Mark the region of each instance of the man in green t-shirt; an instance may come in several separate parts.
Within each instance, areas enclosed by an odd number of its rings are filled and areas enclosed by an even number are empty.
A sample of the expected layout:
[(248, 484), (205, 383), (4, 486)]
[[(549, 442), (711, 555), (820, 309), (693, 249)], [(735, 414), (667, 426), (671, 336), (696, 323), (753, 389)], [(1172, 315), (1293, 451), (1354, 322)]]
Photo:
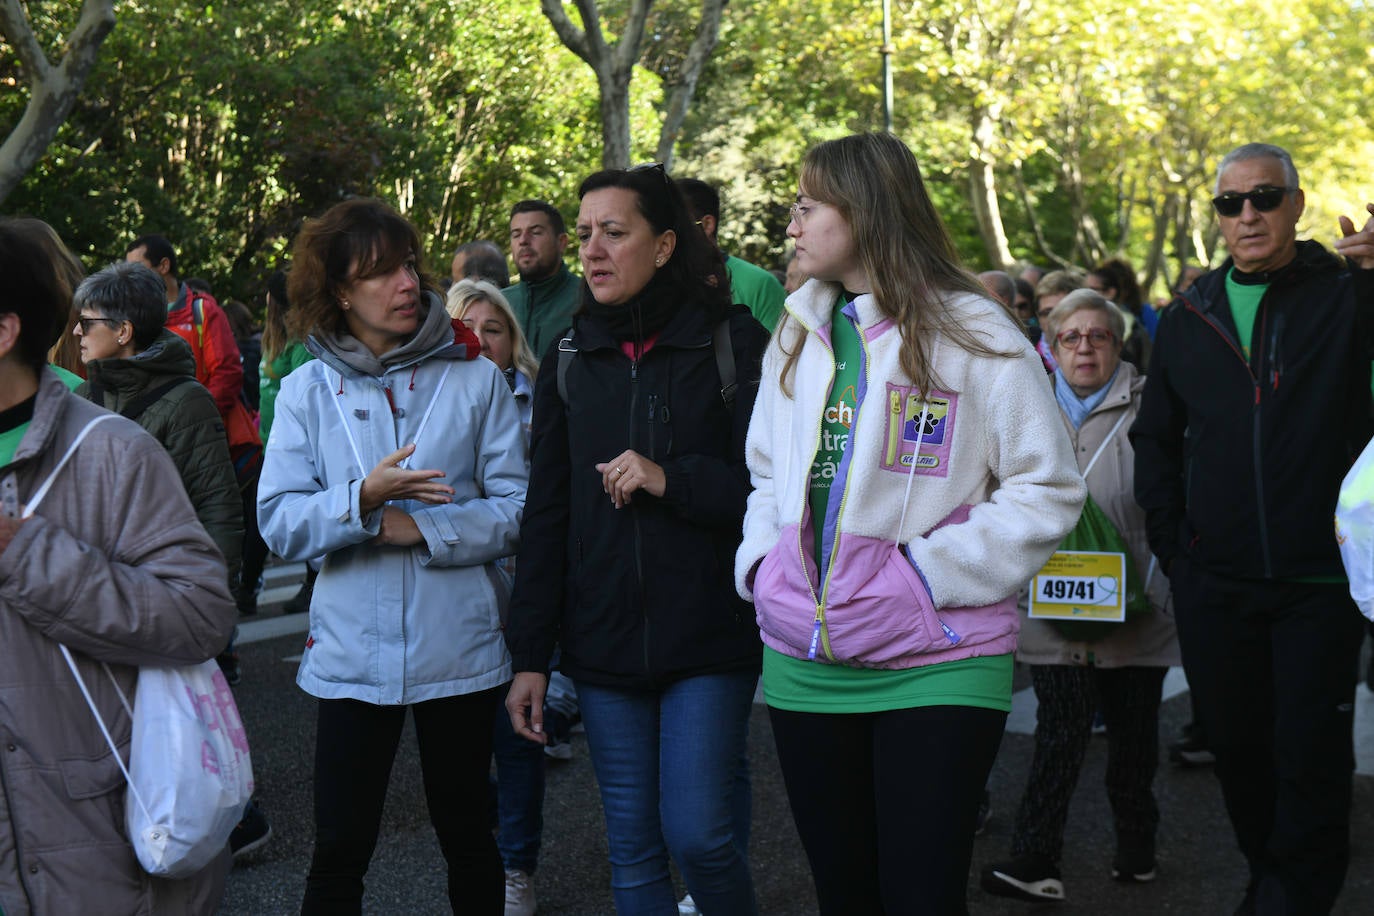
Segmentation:
[(1371, 434), (1369, 368), (1374, 352), (1374, 217), (1360, 230), (1344, 216), (1335, 256), (1317, 242), (1295, 238), (1306, 200), (1292, 158), (1280, 147), (1255, 142), (1229, 152), (1219, 166), (1213, 203), (1230, 256), (1220, 268), (1199, 278), (1162, 316), (1137, 419), (1132, 429), (1135, 499), (1146, 512), (1150, 547), (1170, 580), (1183, 660), (1241, 850), (1250, 862), (1250, 879), (1240, 911), (1327, 913), (1341, 890), (1349, 856), (1353, 708), (1363, 621), (1350, 597), (1332, 527), (1338, 487)]
[[(771, 333), (775, 328), (781, 315), (786, 294), (782, 285), (772, 273), (751, 263), (727, 254), (725, 260), (735, 303), (746, 305), (757, 320)], [(713, 244), (717, 244), (720, 203), (719, 193), (711, 185), (697, 178), (676, 179), (675, 183), (685, 198), (693, 218)]]

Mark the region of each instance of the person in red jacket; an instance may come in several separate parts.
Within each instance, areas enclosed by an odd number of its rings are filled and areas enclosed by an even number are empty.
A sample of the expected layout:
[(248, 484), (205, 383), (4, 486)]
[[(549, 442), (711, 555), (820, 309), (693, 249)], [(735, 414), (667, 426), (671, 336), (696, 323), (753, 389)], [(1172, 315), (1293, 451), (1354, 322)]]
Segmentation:
[(126, 250), (125, 261), (144, 263), (161, 276), (167, 291), (168, 312), (166, 326), (187, 341), (195, 355), (197, 380), (210, 391), (226, 424), (242, 389), (243, 369), (239, 351), (228, 320), (213, 296), (190, 289), (179, 279), (175, 249), (167, 239), (158, 235), (144, 235), (131, 242)]

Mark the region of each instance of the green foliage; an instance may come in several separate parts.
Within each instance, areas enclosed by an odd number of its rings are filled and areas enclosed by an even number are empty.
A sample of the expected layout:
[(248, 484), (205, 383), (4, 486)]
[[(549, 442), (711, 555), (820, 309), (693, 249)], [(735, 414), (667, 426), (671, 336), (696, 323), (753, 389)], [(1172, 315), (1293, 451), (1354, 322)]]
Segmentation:
[[(127, 239), (160, 230), (180, 245), (186, 272), (209, 277), (223, 294), (249, 296), (286, 251), (301, 222), (348, 195), (375, 194), (395, 204), (420, 227), (432, 265), (442, 273), (454, 244), (483, 236), (504, 243), (509, 205), (525, 196), (547, 198), (573, 217), (579, 180), (601, 166), (598, 92), (591, 71), (560, 43), (536, 3), (499, 0), (247, 0), (211, 5), (175, 0), (126, 0), (77, 107), (42, 161), (5, 203), (5, 210), (48, 219), (91, 268), (121, 256)], [(1269, 0), (1061, 0), (905, 0), (893, 8), (896, 131), (915, 151), (945, 220), (971, 267), (983, 267), (987, 249), (970, 204), (970, 161), (988, 158), (1012, 256), (1045, 264), (1125, 253), (1157, 284), (1183, 260), (1219, 260), (1216, 223), (1208, 203), (1215, 164), (1227, 148), (1258, 138), (1290, 147), (1309, 193), (1304, 230), (1329, 244), (1337, 213), (1359, 215), (1374, 192), (1365, 177), (1374, 142), (1363, 83), (1373, 61), (1374, 8), (1361, 0), (1317, 0), (1296, 6)], [(677, 148), (676, 174), (700, 176), (722, 187), (725, 249), (769, 267), (780, 263), (798, 166), (807, 148), (824, 138), (881, 127), (881, 6), (871, 0), (731, 0)], [(637, 160), (654, 150), (666, 95), (699, 12), (699, 0), (658, 0), (632, 87), (631, 142)], [(53, 50), (72, 26), (78, 4), (28, 4), (40, 42)], [(13, 126), (27, 101), (24, 91), (0, 92), (0, 131)], [(0, 43), (0, 86), (24, 87), (13, 51)], [(606, 23), (622, 21), (627, 0), (601, 4)]]

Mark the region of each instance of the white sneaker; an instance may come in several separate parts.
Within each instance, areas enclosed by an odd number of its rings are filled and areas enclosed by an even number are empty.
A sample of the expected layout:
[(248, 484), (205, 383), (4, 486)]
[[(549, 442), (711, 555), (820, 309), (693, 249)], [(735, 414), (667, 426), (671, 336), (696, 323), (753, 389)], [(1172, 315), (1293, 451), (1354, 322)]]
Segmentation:
[(699, 916), (699, 910), (695, 904), (691, 895), (687, 893), (678, 904), (678, 910), (679, 916)]
[(536, 912), (537, 904), (532, 882), (532, 876), (522, 870), (508, 868), (505, 872), (505, 916), (532, 916)]

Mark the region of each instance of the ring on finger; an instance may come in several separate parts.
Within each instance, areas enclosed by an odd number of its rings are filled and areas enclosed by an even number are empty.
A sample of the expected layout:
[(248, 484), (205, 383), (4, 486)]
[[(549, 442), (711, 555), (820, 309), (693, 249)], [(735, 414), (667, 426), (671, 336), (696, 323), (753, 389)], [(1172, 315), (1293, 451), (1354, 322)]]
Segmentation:
[(618, 466), (615, 470), (618, 475), (622, 476), (625, 474), (625, 470), (623, 466)]

